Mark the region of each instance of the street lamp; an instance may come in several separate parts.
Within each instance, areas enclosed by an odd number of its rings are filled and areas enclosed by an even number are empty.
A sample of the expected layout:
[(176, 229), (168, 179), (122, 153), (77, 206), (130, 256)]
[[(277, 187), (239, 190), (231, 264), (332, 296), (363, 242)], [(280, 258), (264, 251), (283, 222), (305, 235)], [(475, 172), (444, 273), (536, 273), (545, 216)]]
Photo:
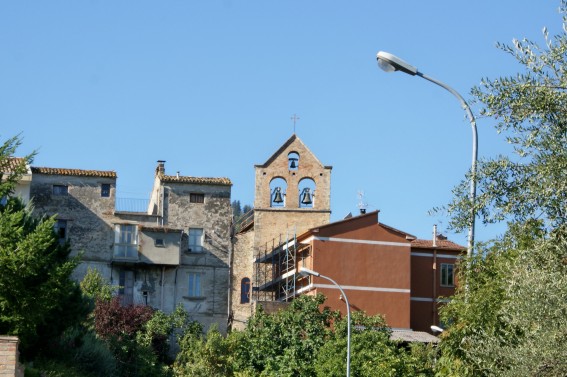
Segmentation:
[(476, 179), (477, 149), (478, 147), (476, 121), (468, 105), (462, 96), (456, 91), (447, 85), (420, 72), (414, 67), (396, 56), (386, 52), (380, 51), (377, 55), (377, 61), (380, 68), (387, 72), (400, 71), (415, 76), (416, 75), (442, 87), (454, 95), (460, 102), (462, 107), (467, 113), (472, 129), (472, 155), (471, 174), (469, 199), (471, 203), (471, 208), (468, 238), (467, 256), (470, 258), (473, 253), (474, 243), (475, 223), (476, 211), (475, 213), (476, 191)]
[(345, 300), (347, 311), (347, 357), (346, 376), (349, 377), (350, 375), (350, 346), (351, 330), (350, 307), (347, 297), (341, 286), (337, 283), (331, 278), (320, 274), (320, 273), (304, 267), (299, 267), (299, 274), (302, 276), (306, 276), (310, 275), (322, 278), (327, 280), (331, 282), (337, 286)]

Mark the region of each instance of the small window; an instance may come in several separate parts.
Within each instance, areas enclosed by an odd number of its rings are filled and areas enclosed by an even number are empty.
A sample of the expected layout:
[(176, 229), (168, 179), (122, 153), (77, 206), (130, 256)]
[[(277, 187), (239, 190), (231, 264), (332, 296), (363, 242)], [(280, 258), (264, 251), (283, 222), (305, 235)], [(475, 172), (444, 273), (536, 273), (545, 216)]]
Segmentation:
[(164, 239), (158, 238), (156, 238), (154, 242), (155, 246), (158, 247), (165, 247), (165, 243)]
[(204, 233), (202, 228), (191, 228), (189, 229), (188, 240), (188, 245), (189, 251), (194, 252), (198, 252), (202, 251), (203, 247), (203, 235)]
[(204, 194), (192, 193), (190, 195), (190, 203), (204, 203)]
[(101, 197), (110, 197), (110, 184), (101, 184)]
[(241, 280), (241, 298), (240, 302), (241, 304), (250, 303), (250, 279), (246, 277)]
[(54, 229), (55, 227), (55, 232), (59, 238), (59, 242), (60, 244), (64, 244), (67, 238), (67, 220), (58, 219), (55, 224)]
[(202, 297), (201, 273), (189, 273), (188, 278), (188, 297)]
[(68, 186), (66, 185), (54, 185), (53, 188), (53, 195), (58, 196), (64, 196), (68, 195)]
[(441, 264), (441, 286), (454, 286), (454, 265), (452, 264)]

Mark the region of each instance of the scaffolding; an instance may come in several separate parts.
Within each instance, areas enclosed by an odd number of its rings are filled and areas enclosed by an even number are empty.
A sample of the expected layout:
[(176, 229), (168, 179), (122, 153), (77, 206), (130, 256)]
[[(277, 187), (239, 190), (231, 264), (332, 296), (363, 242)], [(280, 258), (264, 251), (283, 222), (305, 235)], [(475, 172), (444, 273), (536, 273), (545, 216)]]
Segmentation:
[(297, 290), (297, 283), (299, 276), (297, 269), (300, 263), (308, 253), (309, 246), (297, 242), (296, 234), (291, 237), (286, 237), (280, 236), (279, 239), (274, 239), (261, 247), (258, 251), (255, 260), (255, 282), (253, 291), (255, 300), (260, 301), (275, 301), (286, 302), (291, 300), (295, 297)]

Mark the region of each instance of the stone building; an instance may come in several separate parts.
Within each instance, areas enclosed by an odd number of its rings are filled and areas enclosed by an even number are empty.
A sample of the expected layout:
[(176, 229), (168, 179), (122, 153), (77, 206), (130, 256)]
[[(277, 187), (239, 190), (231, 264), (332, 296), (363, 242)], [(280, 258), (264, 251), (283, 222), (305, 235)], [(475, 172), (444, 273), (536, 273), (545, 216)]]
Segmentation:
[(80, 281), (89, 268), (96, 269), (114, 285), (119, 286), (119, 294), (123, 303), (148, 305), (170, 313), (179, 303), (206, 328), (213, 323), (218, 323), (220, 331), (226, 331), (228, 307), (231, 208), (230, 204), (231, 182), (228, 178), (204, 178), (165, 174), (165, 161), (158, 161), (151, 197), (140, 206), (136, 200), (116, 200), (116, 172), (108, 171), (31, 167), (31, 179), (29, 195), (33, 202), (35, 212), (40, 215), (56, 215), (56, 230), (62, 241), (69, 240), (73, 254), (81, 253), (82, 261), (73, 276)]
[[(231, 313), (230, 320), (232, 328), (242, 329), (253, 311), (253, 303), (267, 298), (258, 296), (259, 290), (260, 273), (266, 272), (255, 268), (257, 258), (268, 253), (276, 246), (313, 227), (330, 222), (330, 202), (331, 167), (322, 164), (297, 135), (293, 134), (264, 164), (255, 165), (255, 197), (253, 213), (243, 219), (242, 223), (237, 224), (233, 250), (231, 282)], [(272, 291), (267, 301), (272, 301)]]

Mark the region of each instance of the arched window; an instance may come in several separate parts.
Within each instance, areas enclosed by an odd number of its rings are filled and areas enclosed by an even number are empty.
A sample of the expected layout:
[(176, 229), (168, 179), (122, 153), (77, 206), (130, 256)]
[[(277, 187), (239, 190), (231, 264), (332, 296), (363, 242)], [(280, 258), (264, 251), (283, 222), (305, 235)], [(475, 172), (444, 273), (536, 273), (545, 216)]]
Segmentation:
[(287, 188), (287, 182), (282, 178), (277, 177), (273, 179), (270, 183), (270, 207), (285, 207), (285, 200)]
[(250, 301), (250, 290), (251, 292), (250, 285), (250, 279), (246, 277), (241, 280), (241, 298), (240, 303), (242, 304), (249, 303)]
[(309, 178), (304, 178), (300, 180), (298, 185), (299, 199), (298, 197), (299, 208), (314, 208), (315, 198), (315, 191), (316, 187), (314, 179)]
[(290, 152), (288, 155), (288, 169), (291, 170), (298, 170), (299, 166), (299, 154), (296, 152)]

